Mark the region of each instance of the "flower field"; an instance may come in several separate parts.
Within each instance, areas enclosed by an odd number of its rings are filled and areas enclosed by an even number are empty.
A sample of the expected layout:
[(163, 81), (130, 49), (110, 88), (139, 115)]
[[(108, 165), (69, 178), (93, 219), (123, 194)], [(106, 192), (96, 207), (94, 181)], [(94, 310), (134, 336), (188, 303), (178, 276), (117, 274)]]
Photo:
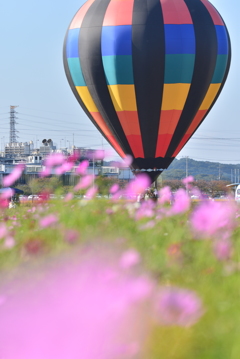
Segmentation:
[[(96, 199), (97, 187), (92, 185), (92, 179), (86, 174), (87, 162), (79, 164), (79, 182), (76, 187), (86, 190), (87, 199), (76, 199), (72, 193), (67, 194), (64, 199), (49, 200), (47, 194), (38, 203), (26, 203), (14, 208), (8, 208), (9, 190), (0, 195), (0, 265), (1, 273), (0, 296), (0, 358), (9, 359), (113, 359), (117, 358), (154, 359), (240, 359), (239, 329), (240, 269), (239, 255), (240, 251), (239, 208), (231, 198), (225, 201), (202, 200), (192, 203), (189, 193), (198, 191), (191, 186), (192, 178), (183, 180), (185, 189), (179, 189), (173, 197), (169, 187), (162, 188), (159, 192), (158, 200), (154, 202), (150, 200), (137, 203), (135, 197), (149, 186), (148, 178), (140, 175), (123, 190), (133, 200), (125, 200), (120, 197), (123, 192), (116, 183), (110, 190), (111, 199)], [(53, 167), (60, 173), (70, 167), (76, 159), (68, 159), (53, 157), (48, 159), (45, 176), (49, 174), (49, 169)], [(24, 168), (19, 166), (14, 173), (5, 178), (4, 186), (12, 185)]]

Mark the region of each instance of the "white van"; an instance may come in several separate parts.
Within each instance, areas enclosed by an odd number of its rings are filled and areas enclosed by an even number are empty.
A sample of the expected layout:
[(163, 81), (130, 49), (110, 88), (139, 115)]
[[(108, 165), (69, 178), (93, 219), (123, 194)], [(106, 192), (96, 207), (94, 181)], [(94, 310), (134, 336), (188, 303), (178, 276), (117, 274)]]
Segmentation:
[(236, 202), (240, 202), (240, 184), (236, 187), (235, 192), (235, 200)]

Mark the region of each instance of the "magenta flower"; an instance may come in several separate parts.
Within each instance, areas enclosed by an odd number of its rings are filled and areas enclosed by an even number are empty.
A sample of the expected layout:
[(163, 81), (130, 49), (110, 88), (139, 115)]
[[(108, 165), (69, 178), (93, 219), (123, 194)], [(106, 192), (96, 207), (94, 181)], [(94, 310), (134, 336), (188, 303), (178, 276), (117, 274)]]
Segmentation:
[(43, 171), (39, 172), (39, 176), (42, 177), (46, 177), (50, 175), (51, 173), (51, 169), (46, 167), (45, 168)]
[(147, 218), (154, 217), (155, 215), (154, 209), (155, 207), (155, 203), (153, 201), (149, 200), (142, 203), (142, 204), (136, 212), (135, 216), (136, 220), (140, 220), (142, 218)]
[(65, 160), (65, 156), (60, 153), (53, 153), (47, 157), (45, 161), (45, 166), (51, 168), (53, 167), (62, 165)]
[(116, 183), (112, 185), (109, 191), (111, 194), (114, 194), (119, 191), (119, 185)]
[(4, 187), (6, 187), (10, 186), (16, 182), (21, 176), (25, 168), (25, 165), (23, 164), (20, 164), (16, 165), (11, 173), (5, 177), (4, 176), (2, 182)]
[(216, 257), (219, 261), (224, 261), (230, 259), (233, 253), (233, 251), (232, 242), (228, 239), (223, 239), (225, 238), (217, 240), (214, 244), (213, 251)]
[(147, 186), (148, 188), (150, 184), (150, 180), (148, 176), (144, 174), (140, 174), (136, 176), (136, 178), (131, 181), (128, 185), (126, 189), (126, 192), (127, 196), (131, 197), (131, 196), (135, 197), (137, 194), (141, 193), (146, 190)]
[(8, 234), (8, 230), (6, 225), (4, 224), (0, 224), (0, 239), (4, 238)]
[(65, 173), (70, 171), (73, 167), (74, 163), (72, 162), (64, 162), (61, 166), (56, 168), (55, 172), (57, 175), (61, 175)]
[(69, 192), (69, 194), (68, 192), (64, 198), (64, 201), (67, 202), (73, 199), (74, 197), (73, 193)]
[(160, 290), (158, 299), (156, 305), (156, 314), (161, 325), (174, 326), (188, 327), (194, 325), (200, 318), (203, 314), (203, 308), (202, 303), (199, 297), (193, 292), (188, 290), (182, 289), (175, 287), (165, 287)]
[(170, 203), (172, 199), (172, 194), (171, 190), (169, 186), (166, 186), (162, 188), (159, 192), (159, 203), (161, 204)]
[(78, 240), (79, 236), (80, 236), (78, 231), (77, 230), (69, 229), (65, 231), (65, 241), (71, 244), (75, 243)]
[(115, 266), (105, 259), (99, 259), (99, 253), (93, 257), (89, 255), (79, 264), (73, 262), (63, 265), (55, 270), (48, 271), (44, 276), (33, 276), (32, 281), (29, 285), (25, 284), (20, 288), (14, 286), (13, 295), (9, 296), (1, 288), (1, 292), (7, 298), (0, 307), (1, 322), (0, 320), (1, 356), (8, 359), (22, 358), (27, 359), (64, 359), (68, 358), (75, 359), (79, 358), (84, 359), (127, 359), (138, 353), (149, 332), (150, 313), (149, 304), (153, 291), (153, 284), (148, 278), (132, 274), (128, 276), (128, 271), (121, 271), (119, 267)]
[(93, 159), (103, 160), (105, 157), (105, 151), (103, 150), (97, 150), (94, 152)]
[(75, 191), (89, 187), (92, 183), (93, 181), (93, 177), (94, 179), (93, 175), (87, 175), (83, 177), (82, 177), (79, 182), (74, 188)]
[(85, 195), (85, 198), (89, 199), (93, 199), (96, 195), (98, 190), (98, 187), (96, 186), (92, 186), (94, 187), (89, 188)]
[(86, 173), (86, 171), (89, 165), (89, 161), (88, 160), (84, 160), (84, 161), (80, 163), (76, 170), (76, 173), (81, 175), (85, 175)]
[(231, 233), (236, 224), (235, 217), (236, 209), (232, 202), (217, 202), (209, 201), (201, 204), (195, 209), (191, 217), (191, 225), (193, 230), (196, 235), (202, 237), (206, 237), (218, 235), (225, 233)]
[(4, 245), (5, 249), (12, 249), (15, 245), (15, 241), (13, 237), (12, 236), (8, 236), (5, 238)]
[(43, 228), (49, 227), (54, 225), (58, 222), (58, 218), (57, 216), (53, 214), (50, 214), (46, 216), (41, 219), (40, 218), (39, 225), (42, 229)]
[(191, 202), (189, 197), (187, 193), (184, 189), (180, 189), (176, 192), (173, 205), (171, 209), (171, 213), (174, 214), (184, 213), (190, 209)]
[(193, 176), (189, 176), (185, 178), (182, 180), (183, 185), (184, 184), (187, 185), (193, 182), (194, 182), (194, 177)]
[(5, 192), (2, 192), (0, 196), (2, 200), (3, 199), (7, 199), (11, 198), (14, 194), (14, 190), (10, 188), (7, 189), (3, 191)]
[(126, 269), (130, 268), (139, 264), (141, 260), (140, 255), (135, 249), (130, 249), (128, 250), (122, 254), (121, 258), (119, 263), (121, 268)]

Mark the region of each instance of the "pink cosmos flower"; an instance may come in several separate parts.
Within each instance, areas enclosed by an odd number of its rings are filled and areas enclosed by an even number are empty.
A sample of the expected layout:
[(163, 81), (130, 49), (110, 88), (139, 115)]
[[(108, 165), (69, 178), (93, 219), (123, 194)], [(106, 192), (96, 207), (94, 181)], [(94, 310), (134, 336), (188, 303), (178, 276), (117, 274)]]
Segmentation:
[(0, 208), (4, 209), (7, 208), (8, 208), (9, 204), (9, 200), (5, 198), (2, 198), (0, 195)]
[(172, 199), (172, 194), (171, 190), (169, 186), (166, 186), (162, 188), (159, 192), (159, 200), (158, 200), (160, 204), (170, 203)]
[(136, 212), (135, 216), (136, 220), (140, 220), (142, 218), (147, 218), (154, 217), (155, 215), (154, 209), (155, 207), (155, 203), (153, 201), (149, 200), (144, 202), (143, 202), (139, 208)]
[(89, 187), (92, 184), (93, 180), (93, 175), (87, 175), (83, 177), (82, 177), (79, 182), (74, 188), (75, 191)]
[(111, 194), (115, 194), (119, 189), (119, 185), (116, 183), (112, 185), (109, 191)]
[(193, 212), (190, 220), (191, 222), (191, 226), (195, 234), (200, 237), (206, 237), (229, 233), (231, 233), (236, 224), (235, 217), (236, 209), (235, 205), (231, 202), (217, 202), (209, 201), (200, 204)]
[(128, 250), (122, 254), (121, 258), (119, 263), (121, 268), (126, 269), (130, 268), (139, 264), (141, 260), (140, 255), (135, 249), (130, 249)]
[(126, 192), (127, 195), (131, 197), (131, 196), (135, 196), (140, 193), (141, 193), (146, 190), (147, 186), (148, 188), (150, 184), (150, 180), (149, 177), (145, 174), (140, 174), (136, 176), (136, 178), (131, 181), (128, 185), (125, 192)]
[(73, 154), (68, 157), (67, 160), (69, 162), (75, 163), (79, 158), (80, 156), (80, 151), (78, 150), (74, 150)]
[(40, 219), (39, 224), (40, 227), (43, 228), (49, 227), (54, 225), (58, 222), (58, 218), (57, 216), (53, 214), (50, 214)]
[(153, 284), (148, 278), (123, 271), (108, 260), (99, 258), (99, 253), (94, 256), (89, 255), (78, 264), (73, 261), (48, 272), (43, 276), (33, 276), (32, 280), (29, 285), (25, 284), (19, 289), (14, 287), (13, 295), (9, 295), (1, 289), (1, 293), (8, 299), (0, 306), (0, 335), (1, 339), (0, 348), (2, 357), (9, 359), (23, 358), (28, 359), (64, 359), (68, 358), (75, 359), (120, 359), (135, 358), (148, 334), (150, 325), (150, 313), (149, 304), (153, 291)]
[(15, 245), (15, 239), (11, 236), (7, 236), (5, 239), (4, 243), (4, 247), (7, 249), (12, 249)]
[(64, 199), (65, 202), (67, 202), (73, 199), (74, 196), (73, 193), (69, 192), (70, 193), (67, 193)]
[(86, 171), (89, 165), (89, 161), (87, 160), (85, 160), (81, 162), (77, 168), (76, 171), (77, 174), (84, 175), (86, 174)]
[(89, 188), (85, 195), (86, 198), (89, 199), (93, 199), (96, 195), (98, 191), (98, 187), (96, 186), (92, 186), (94, 187)]
[(152, 220), (144, 224), (139, 227), (140, 230), (145, 230), (150, 229), (155, 227), (156, 223), (154, 220)]
[(70, 229), (65, 231), (65, 241), (71, 244), (75, 243), (78, 239), (80, 235), (78, 231), (76, 230)]
[(232, 242), (228, 239), (223, 239), (225, 238), (217, 240), (214, 244), (213, 251), (216, 257), (219, 261), (224, 261), (230, 259), (233, 253), (233, 251)]
[(105, 157), (105, 151), (103, 150), (96, 150), (94, 153), (93, 157), (94, 159), (103, 160)]
[(8, 231), (7, 226), (3, 223), (4, 224), (0, 224), (0, 239), (4, 238), (8, 233)]
[(14, 194), (14, 190), (10, 188), (7, 189), (3, 191), (5, 192), (2, 192), (0, 196), (2, 200), (3, 199), (7, 199), (11, 198)]
[(175, 287), (165, 287), (160, 290), (158, 299), (156, 303), (156, 314), (159, 320), (162, 325), (170, 326), (174, 326), (189, 327), (195, 324), (200, 318), (203, 314), (203, 307), (202, 303), (200, 299), (194, 292), (187, 290)]
[(180, 189), (176, 192), (173, 205), (171, 209), (171, 213), (174, 214), (184, 213), (190, 209), (191, 201), (187, 193), (184, 189)]
[(39, 172), (39, 176), (42, 177), (48, 177), (51, 173), (51, 169), (46, 167), (43, 171)]
[(133, 159), (131, 155), (125, 155), (127, 156), (123, 159), (124, 165), (128, 167), (131, 166), (131, 165), (133, 161)]
[(45, 163), (44, 163), (46, 167), (51, 168), (57, 166), (62, 165), (65, 160), (65, 156), (63, 154), (59, 153), (52, 153), (46, 158)]
[(23, 164), (20, 164), (16, 165), (11, 173), (7, 176), (3, 178), (2, 182), (4, 187), (6, 187), (10, 186), (16, 182), (21, 176), (25, 168), (25, 165)]
[(72, 162), (64, 162), (61, 166), (56, 168), (55, 172), (57, 175), (61, 175), (65, 173), (70, 171), (73, 167), (74, 163)]
[(194, 177), (193, 176), (189, 176), (187, 177), (182, 180), (182, 183), (186, 185), (191, 183), (194, 182)]

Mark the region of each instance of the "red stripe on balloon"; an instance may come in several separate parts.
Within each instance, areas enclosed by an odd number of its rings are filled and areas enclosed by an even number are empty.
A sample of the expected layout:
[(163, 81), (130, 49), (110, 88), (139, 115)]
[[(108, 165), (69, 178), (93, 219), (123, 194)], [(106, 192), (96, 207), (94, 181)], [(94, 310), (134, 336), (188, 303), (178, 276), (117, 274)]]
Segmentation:
[(134, 0), (114, 0), (109, 3), (109, 4), (104, 17), (103, 26), (112, 26), (127, 25), (131, 25), (132, 23), (132, 17)]
[(161, 110), (160, 121), (159, 131), (158, 135), (157, 144), (155, 157), (163, 157), (165, 156), (173, 135), (176, 128), (178, 124), (182, 111), (180, 110), (171, 110), (165, 111)]
[(143, 149), (142, 138), (139, 123), (138, 113), (133, 111), (118, 111), (117, 114), (120, 122), (129, 144), (132, 150), (135, 157), (144, 157), (144, 153)]
[(73, 19), (70, 25), (69, 29), (80, 28), (82, 24), (83, 19), (89, 8), (95, 0), (88, 0), (87, 2), (83, 4), (83, 5), (76, 14)]
[(126, 156), (119, 145), (114, 136), (111, 132), (109, 128), (107, 126), (104, 120), (99, 112), (90, 112), (92, 116), (108, 140), (119, 155), (123, 158)]
[(193, 120), (186, 133), (175, 151), (172, 157), (176, 157), (186, 143), (189, 139), (194, 133), (203, 120), (208, 110), (199, 110)]
[(209, 12), (215, 25), (220, 25), (224, 26), (224, 23), (221, 17), (218, 12), (215, 8), (209, 1), (205, 0), (201, 0), (201, 1), (205, 6)]
[(181, 24), (192, 24), (192, 19), (187, 6), (185, 2), (182, 0), (167, 0), (169, 1), (164, 0), (160, 0), (161, 5), (162, 7), (164, 22), (164, 24), (176, 24), (174, 25)]

